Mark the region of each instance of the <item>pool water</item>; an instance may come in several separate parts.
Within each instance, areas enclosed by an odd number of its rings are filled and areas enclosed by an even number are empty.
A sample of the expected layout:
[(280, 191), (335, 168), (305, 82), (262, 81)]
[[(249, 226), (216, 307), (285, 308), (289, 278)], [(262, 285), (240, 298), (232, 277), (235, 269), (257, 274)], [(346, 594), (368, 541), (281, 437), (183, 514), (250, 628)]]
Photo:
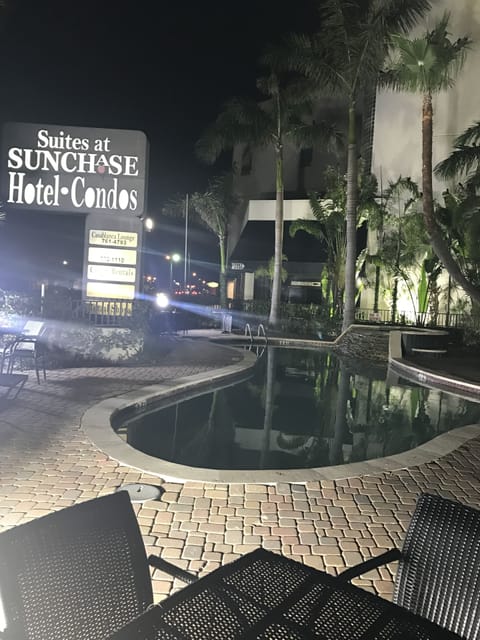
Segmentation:
[(137, 416), (118, 430), (131, 446), (154, 457), (194, 467), (218, 469), (283, 469), (319, 467), (363, 461), (408, 451), (442, 433), (480, 420), (480, 404), (449, 394), (408, 383), (392, 385), (386, 382), (386, 368), (343, 361), (328, 351), (289, 349), (268, 347), (258, 362), (251, 378), (245, 382), (209, 391), (202, 395), (144, 415)]

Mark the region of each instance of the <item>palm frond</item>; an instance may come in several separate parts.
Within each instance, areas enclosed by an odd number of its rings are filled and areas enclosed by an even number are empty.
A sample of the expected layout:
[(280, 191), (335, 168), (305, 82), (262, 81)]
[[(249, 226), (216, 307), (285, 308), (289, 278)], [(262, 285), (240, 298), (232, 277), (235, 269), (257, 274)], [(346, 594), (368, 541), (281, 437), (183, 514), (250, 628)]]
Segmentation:
[(383, 195), (384, 199), (388, 203), (392, 198), (400, 196), (406, 193), (411, 195), (411, 200), (418, 200), (421, 196), (417, 183), (409, 177), (398, 176), (400, 177), (395, 181), (390, 181)]
[(434, 171), (437, 176), (447, 179), (473, 171), (477, 173), (480, 167), (480, 147), (472, 145), (470, 146), (457, 146), (450, 156), (436, 165)]
[(271, 141), (271, 133), (274, 128), (271, 114), (254, 101), (235, 98), (226, 103), (222, 111), (214, 123), (207, 128), (195, 146), (196, 153), (198, 157), (208, 163), (213, 163), (223, 151), (230, 149), (238, 142), (242, 141), (258, 147), (265, 146)]
[(431, 2), (428, 0), (385, 0), (381, 5), (382, 15), (384, 27), (386, 33), (407, 33), (417, 24), (419, 20), (429, 12), (431, 8)]
[[(464, 199), (460, 200), (456, 209), (456, 215), (460, 221), (464, 222), (468, 222), (475, 217), (479, 217), (480, 209), (480, 196), (475, 195), (467, 195)], [(478, 236), (475, 236), (475, 241), (478, 242)]]
[(220, 238), (226, 237), (231, 219), (236, 212), (238, 207), (242, 200), (240, 196), (234, 191), (233, 172), (226, 172), (211, 179), (205, 192), (201, 193), (197, 192), (192, 194), (190, 198), (193, 212), (196, 216), (197, 220), (214, 233)]
[(161, 211), (161, 215), (166, 217), (175, 218), (180, 218), (184, 217), (185, 213), (185, 197), (180, 195), (176, 195), (163, 205)]
[(316, 221), (302, 219), (298, 219), (293, 221), (290, 225), (289, 232), (290, 237), (294, 238), (298, 231), (303, 231), (311, 235), (317, 239), (324, 239), (325, 235), (322, 229), (320, 222)]
[(382, 76), (381, 81), (382, 85), (397, 90), (428, 93), (436, 93), (453, 85), (457, 74), (463, 66), (467, 52), (471, 44), (469, 38), (465, 37), (452, 41), (449, 37), (448, 28), (449, 14), (445, 12), (431, 31), (427, 31), (422, 37), (414, 38), (409, 38), (401, 34), (392, 35), (391, 40), (393, 47), (385, 72)]
[(317, 85), (323, 92), (328, 91), (332, 92), (347, 91), (348, 87), (348, 80), (345, 73), (346, 65), (338, 52), (343, 52), (343, 47), (339, 49), (334, 41), (335, 37), (332, 32), (327, 36), (323, 33), (310, 36), (293, 35), (286, 39), (286, 47), (285, 62), (286, 68), (304, 75)]
[(468, 145), (476, 145), (480, 143), (480, 121), (476, 121), (454, 140), (454, 147), (460, 147)]
[(289, 135), (295, 142), (297, 146), (303, 147), (310, 146), (315, 142), (322, 144), (327, 151), (338, 152), (344, 148), (344, 136), (342, 131), (333, 123), (327, 123), (322, 121), (320, 122), (308, 123), (300, 122), (290, 128)]
[(277, 96), (280, 92), (280, 83), (279, 78), (277, 73), (272, 72), (268, 75), (257, 78), (256, 84), (258, 89), (266, 96), (271, 97)]

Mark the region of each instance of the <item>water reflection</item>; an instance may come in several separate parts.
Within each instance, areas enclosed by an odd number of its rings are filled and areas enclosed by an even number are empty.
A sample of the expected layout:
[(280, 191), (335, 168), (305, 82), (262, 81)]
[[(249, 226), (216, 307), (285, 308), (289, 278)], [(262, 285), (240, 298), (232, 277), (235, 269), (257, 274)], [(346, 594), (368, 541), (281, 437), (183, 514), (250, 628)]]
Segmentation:
[(217, 390), (138, 418), (119, 430), (131, 446), (151, 455), (196, 467), (231, 469), (305, 468), (340, 464), (376, 458), (409, 450), (448, 430), (480, 421), (480, 405), (452, 395), (406, 383), (393, 386), (385, 383), (386, 370), (357, 362), (343, 361), (326, 351), (276, 349), (269, 346), (249, 382)]

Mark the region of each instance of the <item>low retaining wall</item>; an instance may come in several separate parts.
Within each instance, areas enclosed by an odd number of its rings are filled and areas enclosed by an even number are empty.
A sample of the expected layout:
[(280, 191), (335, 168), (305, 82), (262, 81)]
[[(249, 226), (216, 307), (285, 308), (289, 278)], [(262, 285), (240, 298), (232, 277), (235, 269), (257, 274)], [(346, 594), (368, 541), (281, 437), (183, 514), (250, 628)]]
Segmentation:
[(144, 346), (144, 333), (125, 328), (101, 327), (61, 324), (48, 325), (45, 336), (47, 347), (51, 358), (55, 361), (66, 360), (71, 366), (71, 361), (81, 363), (92, 360), (110, 363), (126, 362), (142, 353)]
[(364, 359), (386, 362), (388, 358), (389, 330), (353, 325), (344, 333), (339, 337), (335, 343), (335, 349), (340, 353), (353, 358)]

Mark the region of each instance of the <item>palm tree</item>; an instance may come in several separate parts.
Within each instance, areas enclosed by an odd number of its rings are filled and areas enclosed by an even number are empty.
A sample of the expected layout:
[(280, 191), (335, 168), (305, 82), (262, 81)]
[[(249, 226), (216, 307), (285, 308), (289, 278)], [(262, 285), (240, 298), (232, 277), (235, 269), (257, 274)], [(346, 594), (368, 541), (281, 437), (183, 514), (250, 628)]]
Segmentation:
[[(416, 256), (420, 247), (421, 237), (418, 231), (417, 217), (415, 204), (420, 198), (420, 193), (417, 184), (408, 177), (404, 179), (401, 175), (395, 182), (390, 182), (382, 197), (385, 214), (385, 219), (391, 231), (384, 233), (383, 244), (380, 254), (387, 268), (393, 275), (391, 322), (396, 323), (399, 281), (402, 277), (407, 284), (406, 269), (414, 264)], [(411, 232), (412, 223), (416, 233), (414, 237)]]
[(449, 14), (445, 13), (432, 30), (425, 33), (422, 37), (410, 39), (402, 35), (391, 36), (396, 48), (383, 76), (383, 81), (385, 85), (399, 91), (421, 92), (423, 96), (422, 107), (422, 169), (423, 217), (432, 248), (452, 278), (475, 300), (480, 302), (480, 289), (476, 288), (466, 277), (449, 249), (435, 215), (433, 194), (432, 173), (433, 117), (432, 96), (452, 86), (458, 73), (463, 65), (470, 41), (466, 36), (453, 41), (449, 37), (448, 28)]
[(187, 201), (182, 197), (172, 198), (162, 209), (162, 215), (168, 217), (183, 218), (187, 215), (191, 215), (192, 220), (198, 222), (216, 235), (218, 239), (220, 264), (219, 278), (220, 288), (220, 303), (222, 308), (226, 308), (226, 283), (228, 235), (231, 222), (241, 203), (242, 199), (234, 190), (234, 172), (227, 172), (211, 179), (205, 191), (193, 193)]
[(480, 185), (480, 122), (476, 122), (455, 139), (453, 153), (435, 167), (435, 173), (444, 178), (464, 177), (463, 183), (458, 183), (451, 192), (447, 190), (444, 194), (444, 207), (439, 208), (442, 221), (449, 234), (449, 243), (463, 272), (467, 275), (468, 279), (478, 287), (480, 283), (480, 247), (478, 243), (480, 228), (480, 196), (478, 192)]
[(220, 255), (220, 271), (219, 275), (220, 289), (220, 306), (225, 309), (227, 301), (226, 296), (227, 250), (229, 226), (241, 202), (241, 198), (235, 193), (233, 186), (233, 173), (231, 172), (211, 179), (206, 191), (202, 193), (198, 192), (192, 194), (190, 200), (193, 210), (204, 225), (217, 236)]
[(480, 286), (480, 248), (478, 239), (480, 232), (480, 198), (472, 188), (472, 181), (477, 180), (474, 174), (467, 181), (467, 186), (459, 183), (451, 192), (447, 189), (443, 194), (444, 206), (437, 206), (436, 211), (437, 217), (448, 242), (450, 249), (463, 272), (471, 283), (478, 287)]
[(253, 147), (272, 147), (275, 155), (276, 194), (274, 270), (271, 305), (268, 323), (271, 328), (278, 328), (280, 317), (281, 283), (283, 236), (284, 177), (283, 172), (283, 149), (286, 141), (292, 141), (299, 146), (310, 144), (315, 139), (327, 142), (335, 138), (337, 133), (333, 127), (328, 128), (322, 123), (306, 124), (305, 120), (311, 114), (313, 102), (311, 85), (303, 80), (293, 82), (290, 78), (287, 83), (284, 78), (273, 72), (257, 81), (257, 87), (268, 100), (260, 104), (253, 100), (235, 98), (228, 102), (216, 120), (205, 132), (197, 144), (197, 153), (203, 159), (209, 162), (214, 162), (222, 151), (233, 148), (235, 144), (243, 142)]
[[(256, 269), (254, 274), (256, 278), (268, 278), (270, 282), (270, 289), (273, 283), (275, 260), (275, 256), (272, 257), (266, 266), (261, 266)], [(282, 254), (281, 282), (285, 283), (288, 278), (288, 273), (287, 269), (283, 266), (285, 262), (288, 262), (288, 257), (284, 254)]]
[(358, 185), (357, 102), (362, 95), (374, 87), (388, 51), (390, 33), (409, 31), (430, 8), (430, 0), (364, 0), (360, 1), (344, 0), (322, 0), (322, 30), (314, 36), (297, 35), (290, 37), (287, 56), (284, 52), (270, 52), (266, 60), (273, 64), (295, 69), (316, 82), (321, 90), (327, 90), (342, 94), (347, 98), (348, 108), (347, 202), (347, 247), (345, 273), (346, 279), (343, 330), (354, 322), (355, 314), (357, 205), (358, 201)]
[[(293, 222), (290, 227), (290, 233), (292, 237), (299, 231), (305, 231), (324, 243), (327, 254), (328, 292), (332, 293), (334, 312), (342, 310), (345, 285), (346, 239), (346, 218), (347, 184), (344, 176), (336, 169), (328, 166), (323, 175), (325, 190), (322, 197), (315, 193), (310, 194), (310, 207), (315, 220), (307, 220), (299, 219)], [(373, 175), (367, 175), (363, 173), (359, 179), (357, 228), (372, 217), (380, 215), (380, 205), (376, 202), (377, 182)]]
[(300, 231), (306, 232), (324, 244), (326, 251), (326, 270), (327, 283), (325, 297), (328, 304), (331, 298), (334, 312), (341, 311), (345, 279), (345, 214), (344, 209), (340, 208), (334, 200), (327, 197), (322, 199), (316, 194), (310, 194), (310, 207), (315, 220), (298, 219), (292, 222), (289, 231), (292, 238)]

